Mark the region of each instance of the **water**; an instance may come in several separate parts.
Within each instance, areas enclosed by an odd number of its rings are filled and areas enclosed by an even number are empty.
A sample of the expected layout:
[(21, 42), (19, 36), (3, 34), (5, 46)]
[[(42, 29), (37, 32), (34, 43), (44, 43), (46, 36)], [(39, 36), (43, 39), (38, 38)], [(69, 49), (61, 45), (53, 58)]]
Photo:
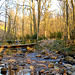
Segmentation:
[[(29, 59), (33, 61), (33, 65), (36, 64), (40, 64), (35, 61), (48, 61), (51, 62), (49, 61), (54, 62), (59, 62), (61, 60), (58, 60), (62, 58), (56, 59), (44, 59), (43, 57), (39, 58), (35, 56), (40, 54), (36, 53), (28, 53), (26, 57), (25, 58), (17, 57), (16, 59), (18, 60), (19, 58), (22, 62), (23, 59)], [(19, 72), (18, 70), (17, 75), (31, 75), (31, 70), (27, 68), (21, 69), (21, 66), (23, 68), (21, 65)], [(1, 68), (3, 67), (0, 67), (0, 75), (2, 75), (1, 72)], [(30, 64), (25, 64), (28, 66), (26, 67), (30, 66)], [(40, 68), (36, 68), (36, 70), (40, 69), (39, 70), (43, 68), (38, 69)], [(11, 58), (15, 59), (16, 58), (14, 57), (10, 58), (13, 59)], [(48, 64), (46, 63), (44, 64), (48, 66)], [(9, 71), (8, 73), (8, 70), (6, 75), (8, 75)], [(4, 59), (4, 61), (5, 61), (5, 60)]]

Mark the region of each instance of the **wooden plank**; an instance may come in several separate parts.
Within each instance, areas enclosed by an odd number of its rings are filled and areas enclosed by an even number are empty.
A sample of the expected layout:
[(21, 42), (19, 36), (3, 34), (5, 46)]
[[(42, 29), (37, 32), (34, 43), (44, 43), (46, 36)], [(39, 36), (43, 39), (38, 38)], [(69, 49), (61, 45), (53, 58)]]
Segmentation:
[(36, 45), (36, 43), (32, 43), (30, 44), (24, 44), (12, 45), (1, 45), (0, 48), (17, 48), (22, 47), (26, 48), (27, 46), (31, 47), (35, 45)]

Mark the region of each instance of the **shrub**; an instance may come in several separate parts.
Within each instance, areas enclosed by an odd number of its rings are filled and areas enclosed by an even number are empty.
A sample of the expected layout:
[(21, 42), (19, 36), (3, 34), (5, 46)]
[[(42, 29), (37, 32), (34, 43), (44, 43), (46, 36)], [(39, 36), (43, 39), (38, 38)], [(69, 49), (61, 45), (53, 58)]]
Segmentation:
[(26, 34), (26, 39), (30, 39), (30, 35), (28, 34)]
[(70, 36), (73, 41), (75, 39), (75, 35), (74, 30), (72, 30), (70, 35), (72, 36)]
[(47, 40), (48, 39), (44, 36), (42, 36), (42, 38)]
[(31, 39), (37, 39), (37, 34), (35, 32), (35, 34), (31, 36)]
[(61, 39), (62, 37), (62, 32), (57, 32), (57, 38)]
[(7, 43), (12, 44), (14, 42), (11, 40), (7, 40)]
[(53, 39), (51, 38), (56, 38), (56, 32), (52, 33), (50, 33), (50, 38)]
[(42, 40), (44, 38), (40, 37), (39, 36), (38, 40)]

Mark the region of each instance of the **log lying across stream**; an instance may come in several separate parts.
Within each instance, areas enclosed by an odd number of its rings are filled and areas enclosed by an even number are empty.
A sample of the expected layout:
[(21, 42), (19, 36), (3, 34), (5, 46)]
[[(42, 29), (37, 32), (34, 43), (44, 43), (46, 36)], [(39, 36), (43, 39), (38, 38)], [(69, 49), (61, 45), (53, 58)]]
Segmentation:
[(27, 46), (30, 47), (34, 47), (32, 46), (36, 45), (36, 43), (33, 43), (29, 44), (23, 44), (11, 45), (1, 45), (0, 48), (17, 48), (22, 47), (26, 48)]

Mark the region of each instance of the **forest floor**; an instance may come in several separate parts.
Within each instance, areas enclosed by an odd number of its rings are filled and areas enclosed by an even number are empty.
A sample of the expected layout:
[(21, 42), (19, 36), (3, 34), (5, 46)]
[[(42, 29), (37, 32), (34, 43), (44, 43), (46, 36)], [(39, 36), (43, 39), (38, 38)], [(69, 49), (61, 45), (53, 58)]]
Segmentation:
[(1, 70), (0, 72), (3, 73), (1, 72), (6, 70), (7, 71), (6, 75), (14, 75), (16, 71), (16, 75), (75, 75), (75, 46), (71, 45), (72, 46), (66, 46), (64, 45), (62, 40), (43, 40), (39, 42), (35, 45), (35, 47), (33, 48), (27, 47), (27, 49), (23, 48), (11, 49), (13, 48), (9, 49), (10, 48), (6, 49), (3, 49), (5, 50), (1, 51), (0, 55), (1, 57), (2, 55), (2, 59), (0, 56), (0, 71)]

